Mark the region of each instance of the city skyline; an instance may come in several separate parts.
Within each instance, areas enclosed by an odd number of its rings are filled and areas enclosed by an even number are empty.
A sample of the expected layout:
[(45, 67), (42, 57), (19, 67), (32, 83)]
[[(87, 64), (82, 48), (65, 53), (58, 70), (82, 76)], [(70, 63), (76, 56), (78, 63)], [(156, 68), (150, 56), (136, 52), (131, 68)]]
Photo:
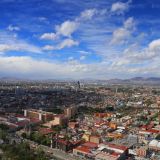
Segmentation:
[(159, 18), (160, 2), (156, 0), (151, 1), (147, 0), (142, 1), (130, 0), (112, 0), (108, 1), (104, 0), (66, 0), (29, 0), (24, 2), (23, 0), (1, 0), (0, 5), (1, 13), (0, 17), (1, 21), (0, 28), (0, 77), (8, 76), (13, 77), (35, 79), (61, 79), (65, 78), (80, 79), (87, 78), (96, 79), (129, 78), (138, 76), (149, 77), (159, 77), (160, 59), (160, 34), (158, 28), (160, 22)]

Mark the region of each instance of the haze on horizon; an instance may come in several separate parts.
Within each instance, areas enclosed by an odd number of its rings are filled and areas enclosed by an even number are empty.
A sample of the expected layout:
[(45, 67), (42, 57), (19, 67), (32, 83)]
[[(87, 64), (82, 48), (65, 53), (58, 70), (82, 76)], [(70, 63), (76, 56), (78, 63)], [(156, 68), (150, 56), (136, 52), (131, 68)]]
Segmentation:
[(0, 17), (0, 77), (14, 77), (34, 79), (61, 79), (65, 78), (78, 79), (84, 79), (88, 78), (93, 79), (127, 78), (140, 76), (147, 77), (160, 77), (160, 34), (159, 30), (160, 22), (160, 0), (145, 0), (141, 1), (135, 0), (112, 0), (108, 1), (104, 0), (39, 0), (0, 0), (0, 8), (1, 12)]

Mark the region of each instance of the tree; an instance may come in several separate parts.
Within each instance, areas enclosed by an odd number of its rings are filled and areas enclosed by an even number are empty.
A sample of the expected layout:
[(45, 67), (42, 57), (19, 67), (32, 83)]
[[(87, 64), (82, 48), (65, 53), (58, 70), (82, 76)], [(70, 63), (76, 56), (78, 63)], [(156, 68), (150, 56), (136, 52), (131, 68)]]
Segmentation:
[(3, 130), (8, 131), (9, 127), (8, 126), (4, 124), (0, 124), (0, 129)]
[(24, 132), (20, 135), (24, 138), (27, 138), (27, 134)]
[(7, 140), (7, 132), (4, 130), (0, 129), (0, 139), (1, 139), (5, 141)]
[(160, 140), (160, 134), (158, 134), (156, 138), (158, 140)]
[(1, 147), (1, 148), (3, 151), (4, 152), (3, 157), (4, 160), (49, 160), (46, 156), (44, 152), (41, 150), (40, 149), (36, 151), (31, 150), (29, 145), (30, 144), (22, 142), (24, 143), (22, 143), (15, 145), (6, 144)]

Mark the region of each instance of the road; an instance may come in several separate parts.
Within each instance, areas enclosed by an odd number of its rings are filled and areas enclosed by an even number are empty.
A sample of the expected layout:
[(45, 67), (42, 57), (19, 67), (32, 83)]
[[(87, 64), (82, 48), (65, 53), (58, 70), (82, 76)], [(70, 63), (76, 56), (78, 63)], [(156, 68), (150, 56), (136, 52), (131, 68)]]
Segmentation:
[(80, 158), (75, 156), (60, 150), (53, 148), (51, 148), (47, 146), (42, 145), (38, 145), (38, 144), (32, 141), (25, 139), (24, 141), (29, 143), (30, 147), (34, 149), (39, 148), (40, 148), (48, 155), (59, 160), (83, 160)]
[(15, 141), (17, 143), (21, 143), (21, 141), (27, 142), (30, 145), (31, 149), (35, 150), (39, 148), (41, 148), (46, 154), (47, 155), (53, 158), (53, 160), (82, 160), (82, 159), (71, 154), (65, 152), (58, 149), (52, 148), (49, 147), (44, 145), (40, 145), (37, 143), (33, 141), (26, 139), (22, 138), (18, 132), (16, 134), (12, 134), (7, 137), (9, 138), (11, 143), (13, 142), (11, 141)]

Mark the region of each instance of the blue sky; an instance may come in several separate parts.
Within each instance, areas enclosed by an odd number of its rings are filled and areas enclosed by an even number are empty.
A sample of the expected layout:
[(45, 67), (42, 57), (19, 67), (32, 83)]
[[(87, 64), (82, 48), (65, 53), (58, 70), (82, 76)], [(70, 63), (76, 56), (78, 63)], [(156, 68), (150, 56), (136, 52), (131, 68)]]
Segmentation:
[(95, 79), (128, 78), (136, 76), (142, 76), (146, 77), (153, 76), (160, 76), (159, 67), (160, 69), (160, 34), (159, 30), (160, 22), (160, 4), (159, 0), (86, 0), (25, 0), (0, 0), (0, 7), (0, 78), (5, 76), (35, 79), (57, 79), (70, 78), (75, 79), (90, 78)]

